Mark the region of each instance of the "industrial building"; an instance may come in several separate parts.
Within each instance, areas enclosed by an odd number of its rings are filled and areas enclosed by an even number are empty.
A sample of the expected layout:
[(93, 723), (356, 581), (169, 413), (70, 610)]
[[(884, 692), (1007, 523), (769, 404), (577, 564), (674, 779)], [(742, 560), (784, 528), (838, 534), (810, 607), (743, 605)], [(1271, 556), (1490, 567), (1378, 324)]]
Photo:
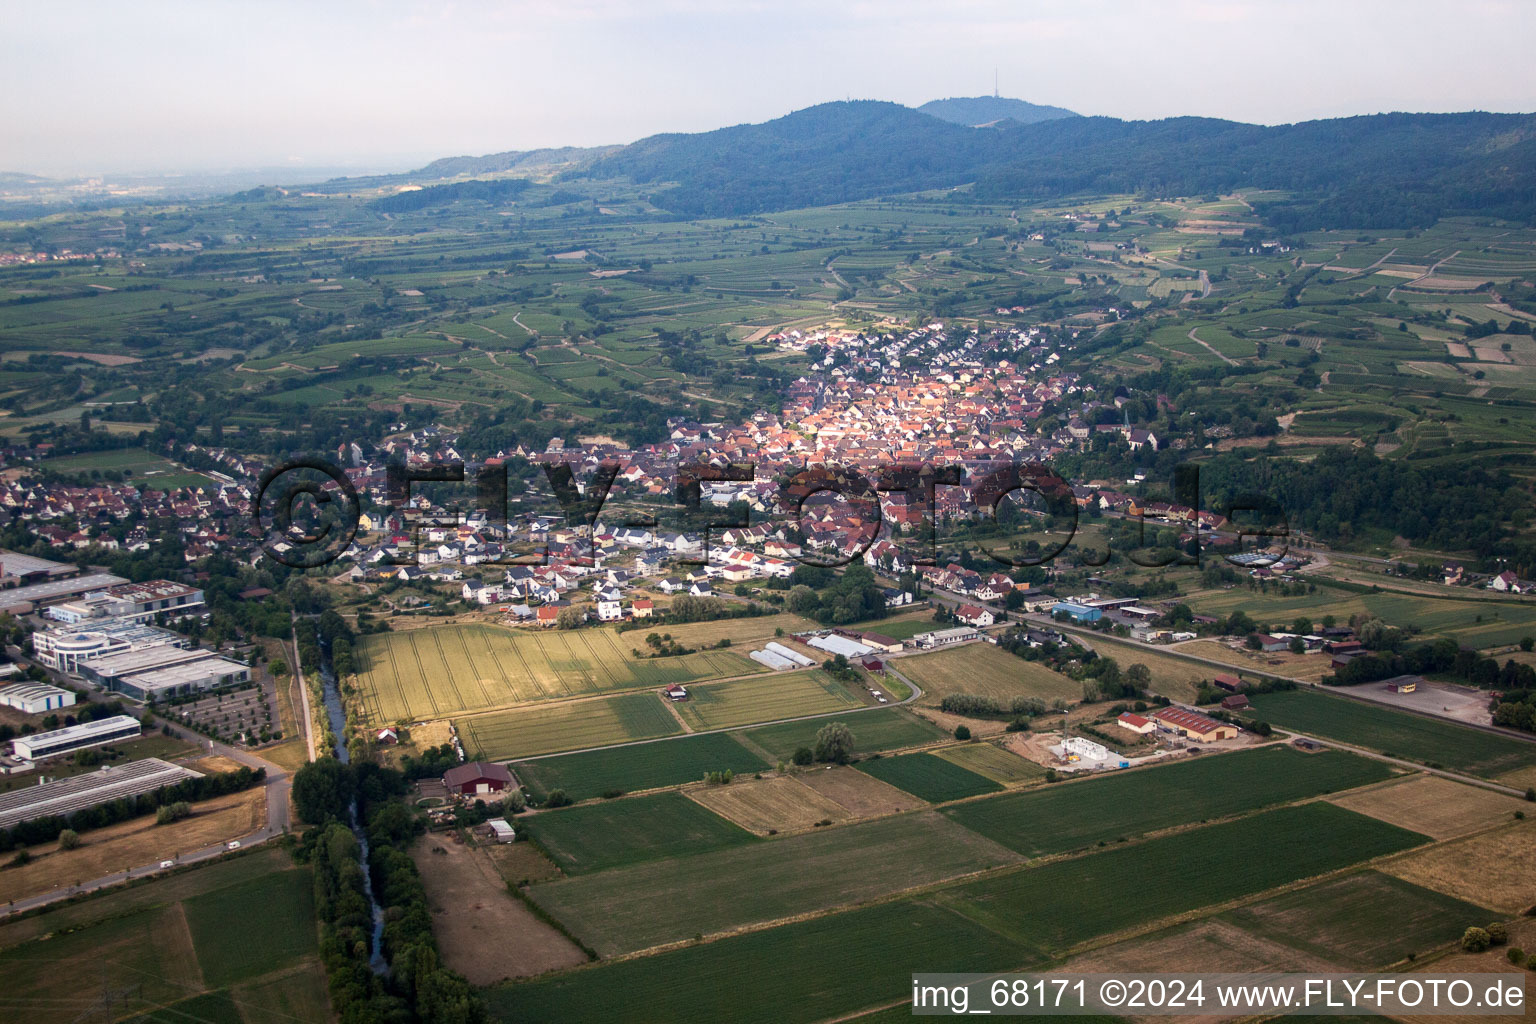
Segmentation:
[(34, 761), (116, 741), (138, 738), (142, 733), (141, 722), (127, 715), (117, 715), (34, 735), (17, 737), (12, 742), (14, 752), (19, 757)]
[(84, 675), (83, 663), (94, 659), (162, 647), (182, 648), (188, 645), (188, 639), (177, 633), (128, 619), (110, 619), (91, 622), (87, 628), (54, 628), (32, 634), (35, 657), (47, 667), (73, 675)]
[(6, 792), (0, 794), (0, 830), (41, 817), (62, 816), (120, 799), (132, 798), (193, 778), (201, 777), (200, 773), (156, 758), (149, 758)]
[(31, 682), (22, 682), (0, 687), (0, 704), (30, 714), (42, 714), (74, 705), (76, 701), (75, 693), (50, 684)]
[(108, 690), (142, 700), (160, 700), (248, 682), (251, 678), (251, 667), (202, 649), (162, 646), (95, 659), (81, 664), (81, 675)]
[(1204, 743), (1236, 738), (1239, 732), (1236, 726), (1221, 722), (1193, 710), (1173, 706), (1159, 709), (1153, 712), (1151, 717), (1157, 720), (1160, 728), (1196, 742)]
[(1098, 607), (1091, 607), (1087, 605), (1063, 601), (1055, 604), (1050, 608), (1050, 613), (1053, 617), (1063, 614), (1078, 622), (1098, 622), (1103, 616), (1103, 610)]
[(86, 594), (74, 600), (55, 604), (44, 611), (43, 616), (68, 624), (76, 624), (102, 618), (111, 618), (142, 622), (161, 615), (178, 618), (203, 613), (205, 609), (204, 592), (197, 588), (163, 579), (139, 583), (124, 583)]
[(976, 639), (981, 636), (980, 632), (972, 627), (956, 627), (947, 629), (917, 634), (911, 639), (915, 647), (922, 649), (933, 649)]
[(44, 607), (127, 582), (123, 577), (104, 573), (99, 573), (64, 579), (54, 579), (39, 583), (0, 590), (0, 612), (18, 615), (29, 614), (40, 607)]

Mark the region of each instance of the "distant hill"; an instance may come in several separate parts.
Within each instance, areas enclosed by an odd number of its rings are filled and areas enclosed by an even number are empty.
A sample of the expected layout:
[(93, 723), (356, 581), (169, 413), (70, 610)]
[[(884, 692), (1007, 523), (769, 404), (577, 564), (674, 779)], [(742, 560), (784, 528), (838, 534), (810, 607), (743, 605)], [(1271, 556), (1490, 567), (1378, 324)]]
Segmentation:
[(641, 183), (676, 183), (653, 197), (663, 207), (686, 215), (742, 215), (974, 183), (977, 197), (990, 200), (1040, 200), (1089, 193), (1205, 194), (1245, 187), (1284, 190), (1296, 195), (1267, 213), (1272, 224), (1282, 228), (1420, 226), (1454, 213), (1484, 214), (1536, 221), (1536, 116), (1526, 114), (1384, 114), (1270, 127), (1204, 118), (1139, 121), (1073, 116), (1022, 124), (1007, 119), (991, 129), (968, 128), (892, 103), (859, 101), (822, 104), (768, 122), (701, 133), (654, 135), (600, 158), (575, 175), (624, 176)]
[(968, 126), (982, 126), (1009, 119), (1020, 124), (1029, 124), (1054, 119), (1080, 116), (1074, 112), (1060, 107), (1035, 104), (1012, 98), (987, 96), (932, 100), (915, 109), (948, 122)]
[(623, 147), (615, 145), (589, 148), (575, 147), (549, 148), (526, 151), (511, 151), (475, 157), (461, 156), (442, 158), (400, 177), (415, 178), (448, 178), (466, 175), (483, 175), (513, 171), (564, 170), (584, 165)]

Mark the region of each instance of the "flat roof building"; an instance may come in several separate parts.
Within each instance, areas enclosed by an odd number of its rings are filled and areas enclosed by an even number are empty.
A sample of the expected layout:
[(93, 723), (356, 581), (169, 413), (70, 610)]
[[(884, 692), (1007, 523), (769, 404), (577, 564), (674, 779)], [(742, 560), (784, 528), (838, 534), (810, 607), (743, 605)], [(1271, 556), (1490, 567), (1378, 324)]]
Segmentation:
[(922, 633), (912, 636), (912, 643), (918, 648), (927, 649), (935, 648), (976, 639), (981, 635), (975, 627), (964, 626)]
[(248, 665), (199, 650), (200, 658), (143, 672), (118, 676), (113, 681), (111, 689), (139, 700), (161, 700), (249, 682), (251, 678), (251, 671)]
[(47, 667), (73, 675), (84, 675), (82, 663), (95, 659), (160, 647), (184, 648), (190, 642), (182, 635), (129, 619), (106, 619), (91, 622), (83, 628), (55, 627), (32, 635), (35, 656)]
[(118, 715), (46, 732), (16, 738), (11, 742), (17, 756), (34, 761), (112, 742), (139, 737), (142, 733), (141, 722), (127, 715)]
[(115, 681), (125, 676), (140, 674), (193, 661), (209, 656), (209, 652), (200, 649), (164, 645), (119, 652), (81, 662), (79, 666), (79, 674), (89, 681), (108, 689), (115, 689)]
[(98, 573), (0, 590), (0, 611), (15, 614), (27, 614), (39, 606), (48, 605), (81, 595), (129, 582), (124, 578), (110, 574)]

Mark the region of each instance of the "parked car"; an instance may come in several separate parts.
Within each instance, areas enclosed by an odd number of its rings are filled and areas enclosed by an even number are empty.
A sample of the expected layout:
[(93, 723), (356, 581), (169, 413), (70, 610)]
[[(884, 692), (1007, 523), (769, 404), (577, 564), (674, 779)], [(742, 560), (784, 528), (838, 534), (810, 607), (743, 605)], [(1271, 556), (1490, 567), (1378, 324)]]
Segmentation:
[(176, 865), (174, 860), (162, 860), (158, 866), (162, 869), (167, 869), (172, 868)]
[(241, 843), (238, 839), (227, 843), (226, 848), (231, 851), (239, 849), (241, 847)]

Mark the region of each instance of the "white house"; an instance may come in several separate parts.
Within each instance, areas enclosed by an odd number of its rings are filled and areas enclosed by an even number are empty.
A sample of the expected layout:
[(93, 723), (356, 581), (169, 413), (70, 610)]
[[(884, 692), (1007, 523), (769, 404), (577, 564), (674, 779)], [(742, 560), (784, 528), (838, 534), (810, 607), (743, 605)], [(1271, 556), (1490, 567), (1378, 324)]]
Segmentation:
[(608, 598), (602, 597), (597, 600), (596, 604), (597, 614), (600, 621), (607, 622), (616, 621), (622, 618), (622, 610), (621, 603), (617, 597)]

